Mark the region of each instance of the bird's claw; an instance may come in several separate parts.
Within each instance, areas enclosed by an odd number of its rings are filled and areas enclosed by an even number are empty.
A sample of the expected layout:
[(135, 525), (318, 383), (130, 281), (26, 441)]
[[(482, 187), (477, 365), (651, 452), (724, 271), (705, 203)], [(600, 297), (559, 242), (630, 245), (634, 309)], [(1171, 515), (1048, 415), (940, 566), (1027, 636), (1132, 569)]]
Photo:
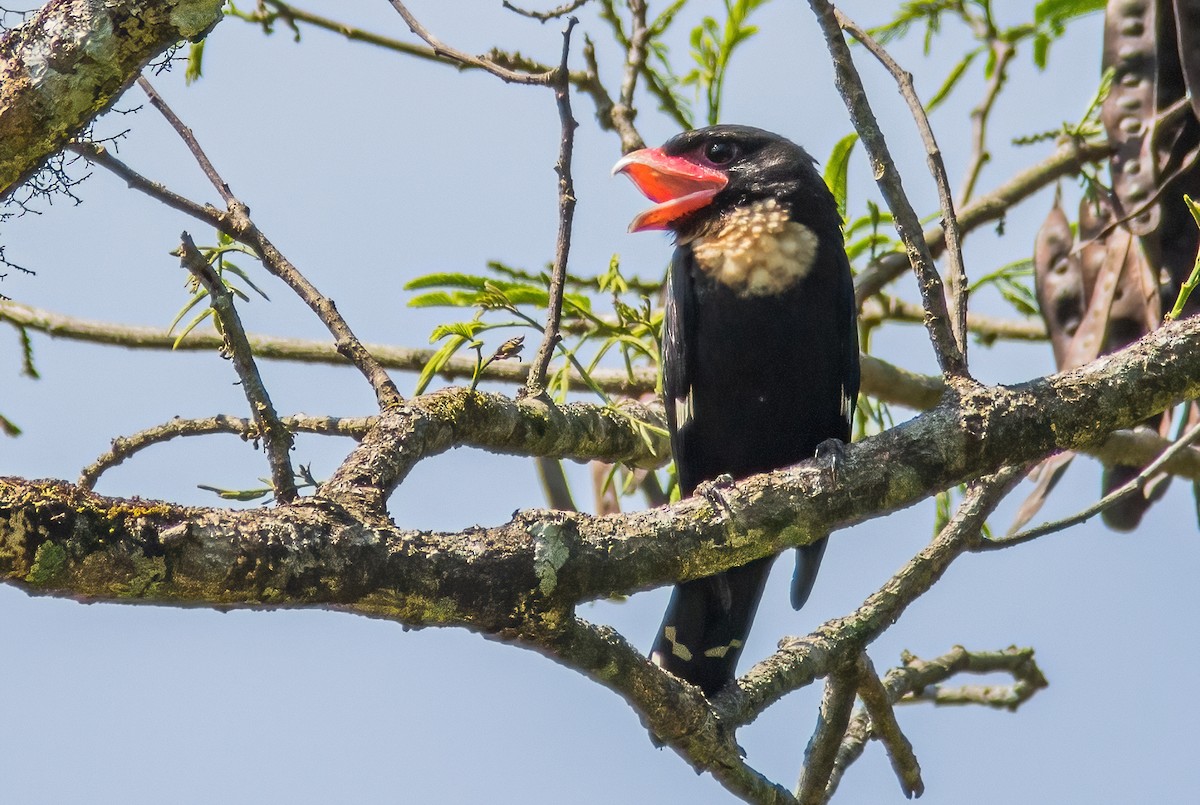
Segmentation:
[(814, 455), (818, 459), (829, 459), (829, 470), (831, 479), (834, 484), (838, 482), (841, 472), (845, 466), (846, 460), (846, 443), (836, 438), (829, 438), (817, 445)]
[(722, 474), (709, 481), (702, 482), (696, 487), (695, 494), (703, 497), (717, 508), (729, 510), (730, 507), (722, 492), (732, 487), (734, 483), (733, 477), (728, 474)]

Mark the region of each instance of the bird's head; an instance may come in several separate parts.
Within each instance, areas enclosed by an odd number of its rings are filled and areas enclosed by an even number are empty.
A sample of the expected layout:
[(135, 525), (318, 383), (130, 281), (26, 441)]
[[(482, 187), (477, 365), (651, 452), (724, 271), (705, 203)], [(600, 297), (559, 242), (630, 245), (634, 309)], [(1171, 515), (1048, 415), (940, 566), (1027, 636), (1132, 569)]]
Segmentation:
[(655, 205), (634, 218), (629, 231), (671, 230), (684, 242), (717, 224), (726, 214), (744, 205), (773, 198), (788, 208), (806, 203), (805, 195), (823, 195), (817, 206), (828, 207), (832, 201), (809, 155), (803, 149), (779, 135), (749, 126), (719, 125), (678, 134), (659, 148), (646, 148), (629, 153), (616, 163), (612, 173), (625, 173)]

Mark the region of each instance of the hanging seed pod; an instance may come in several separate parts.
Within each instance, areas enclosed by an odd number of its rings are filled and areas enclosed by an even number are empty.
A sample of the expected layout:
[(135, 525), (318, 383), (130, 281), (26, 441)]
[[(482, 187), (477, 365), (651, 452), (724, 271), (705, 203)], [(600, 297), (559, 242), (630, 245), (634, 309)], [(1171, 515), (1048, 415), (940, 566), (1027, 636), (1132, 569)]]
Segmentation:
[(1052, 345), (1057, 366), (1061, 369), (1071, 342), (1083, 319), (1086, 298), (1084, 292), (1079, 259), (1072, 257), (1073, 236), (1068, 219), (1057, 199), (1037, 233), (1034, 250), (1034, 271), (1035, 289), (1039, 305)]

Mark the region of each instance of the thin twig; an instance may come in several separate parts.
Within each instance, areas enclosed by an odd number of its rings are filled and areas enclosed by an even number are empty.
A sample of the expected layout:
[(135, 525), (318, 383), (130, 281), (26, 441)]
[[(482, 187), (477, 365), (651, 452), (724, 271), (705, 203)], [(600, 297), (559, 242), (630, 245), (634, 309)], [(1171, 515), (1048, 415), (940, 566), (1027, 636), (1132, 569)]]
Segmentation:
[(568, 75), (568, 62), (571, 32), (578, 22), (577, 18), (571, 16), (564, 31), (561, 60), (553, 82), (554, 92), (561, 124), (559, 156), (555, 168), (558, 179), (559, 201), (559, 221), (554, 262), (548, 291), (547, 320), (541, 345), (531, 365), (525, 392), (536, 395), (542, 393), (551, 360), (561, 338), (560, 327), (563, 297), (571, 239), (573, 216), (576, 201), (571, 170), (574, 139), (574, 132), (578, 125), (572, 116)]
[(220, 176), (200, 145), (193, 132), (174, 112), (144, 76), (139, 76), (137, 82), (152, 104), (164, 117), (184, 142), (205, 175), (226, 204), (231, 208), (239, 203), (232, 193), (228, 185)]
[(589, 37), (585, 36), (583, 55), (586, 66), (586, 83), (576, 83), (580, 90), (591, 95), (597, 107), (597, 116), (602, 128), (615, 131), (621, 139), (622, 154), (646, 147), (644, 142), (633, 123), (633, 116), (625, 106), (618, 107), (599, 80), (599, 67), (596, 57), (594, 45)]
[(565, 627), (534, 638), (527, 644), (536, 650), (550, 653), (556, 660), (576, 669), (624, 698), (637, 712), (656, 739), (670, 746), (696, 768), (708, 770), (718, 782), (744, 802), (795, 805), (796, 801), (786, 789), (773, 783), (746, 763), (731, 731), (721, 724), (698, 689), (683, 683), (651, 662), (610, 627), (594, 625), (576, 617), (565, 618)]
[(1200, 423), (1190, 429), (1131, 480), (1102, 498), (1092, 505), (1073, 515), (1035, 527), (1001, 539), (982, 540), (972, 550), (979, 551), (997, 550), (1025, 543), (1087, 521), (1124, 498), (1136, 493), (1140, 493), (1152, 478), (1161, 472), (1164, 465), (1188, 448), (1200, 435)]
[[(1042, 342), (1047, 340), (1047, 331), (1043, 320), (1039, 318), (1011, 319), (969, 312), (967, 319), (968, 331), (987, 345), (997, 340), (1035, 341)], [(861, 308), (859, 323), (865, 326), (874, 326), (887, 321), (920, 324), (924, 322), (924, 310), (919, 304), (881, 293), (865, 301)]]
[(852, 121), (869, 155), (877, 183), (893, 215), (896, 228), (917, 278), (923, 303), (929, 314), (926, 324), (943, 375), (950, 379), (969, 378), (963, 354), (950, 327), (944, 290), (929, 248), (924, 239), (920, 221), (903, 189), (900, 177), (869, 103), (846, 42), (835, 10), (828, 0), (808, 0), (821, 27), (835, 67), (835, 81), (848, 109)]
[(948, 260), (948, 288), (950, 296), (951, 322), (966, 371), (968, 345), (966, 336), (969, 287), (961, 248), (960, 233), (948, 176), (942, 156), (923, 104), (917, 95), (911, 73), (903, 69), (877, 41), (840, 11), (835, 8), (835, 15), (839, 25), (867, 48), (893, 76), (916, 124), (926, 151), (928, 167), (937, 187)]
[(993, 31), (988, 38), (993, 60), (991, 76), (988, 80), (983, 97), (978, 105), (971, 111), (972, 131), (972, 150), (959, 196), (959, 202), (965, 204), (971, 197), (983, 168), (991, 158), (987, 145), (987, 128), (990, 114), (1007, 78), (1007, 67), (1016, 52), (1015, 47), (1007, 41), (996, 37)]
[(171, 206), (210, 224), (236, 240), (253, 248), (266, 269), (288, 285), (314, 312), (334, 337), (337, 350), (362, 372), (375, 390), (377, 401), (381, 409), (399, 405), (403, 398), (379, 362), (364, 348), (332, 301), (322, 295), (252, 222), (247, 206), (233, 195), (227, 183), (220, 177), (191, 132), (147, 82), (143, 87), (150, 93), (155, 105), (185, 141), (203, 170), (226, 202), (227, 210), (223, 213), (208, 205), (199, 205), (152, 182), (136, 183), (140, 177), (101, 147), (88, 148), (80, 144), (79, 151), (95, 162), (121, 175), (131, 186), (157, 198), (165, 198)]
[(887, 689), (879, 678), (869, 657), (863, 652), (858, 660), (859, 697), (870, 719), (871, 731), (885, 746), (894, 771), (907, 798), (920, 797), (924, 790), (920, 766), (910, 742), (901, 730)]
[(411, 31), (427, 43), (437, 55), (467, 65), (483, 69), (509, 83), (544, 86), (551, 85), (556, 79), (556, 69), (536, 74), (531, 74), (514, 71), (504, 67), (490, 59), (471, 55), (444, 44), (416, 19), (400, 0), (389, 0), (390, 4), (401, 16)]
[(842, 743), (852, 712), (858, 685), (857, 665), (851, 662), (832, 672), (826, 682), (817, 725), (805, 751), (805, 762), (797, 785), (796, 798), (803, 805), (820, 805), (826, 801), (826, 789), (830, 779), (838, 749)]
[[(891, 699), (899, 704), (930, 703), (939, 706), (979, 705), (1012, 712), (1042, 689), (1048, 687), (1048, 682), (1034, 659), (1034, 649), (1011, 647), (1003, 651), (987, 652), (971, 652), (959, 645), (947, 654), (929, 661), (924, 661), (905, 652), (902, 658), (904, 666), (889, 671), (884, 682)], [(1010, 673), (1013, 678), (1013, 685), (968, 685), (948, 688), (940, 684), (956, 673), (992, 674), (999, 672)]]
[[(961, 672), (987, 673), (998, 672), (1010, 673), (1014, 678), (1013, 686), (993, 686), (988, 694), (989, 698), (971, 701), (963, 700), (955, 703), (974, 703), (1014, 710), (1048, 684), (1033, 658), (1033, 650), (1013, 648), (992, 652), (974, 652), (957, 645), (948, 653), (929, 661), (924, 661), (905, 652), (902, 667), (889, 670), (881, 683), (888, 705), (927, 701), (938, 703), (936, 698), (941, 690), (938, 684)], [(876, 720), (862, 707), (852, 719), (838, 753), (826, 795), (832, 797), (847, 769), (862, 755), (869, 740), (874, 737), (881, 738)]]
[(552, 19), (560, 18), (575, 12), (590, 0), (573, 0), (553, 9), (543, 12), (528, 10), (518, 7), (508, 1), (503, 0), (503, 7), (520, 15), (537, 20), (544, 23)]
[[(266, 23), (278, 16), (283, 18), (295, 28), (297, 23), (303, 23), (338, 34), (351, 41), (361, 42), (431, 62), (452, 66), (460, 70), (485, 69), (484, 62), (466, 63), (426, 45), (414, 44), (361, 29), (343, 22), (318, 15), (277, 0), (266, 0), (276, 10), (275, 14), (254, 12), (246, 12), (239, 17), (249, 22)], [(588, 67), (587, 71), (573, 71), (569, 73), (571, 83), (580, 92), (591, 97), (596, 105), (598, 123), (603, 130), (616, 132), (621, 139), (623, 153), (643, 146), (641, 139), (627, 115), (613, 116), (614, 102), (601, 82), (592, 47), (589, 41), (583, 51)], [(519, 53), (491, 49), (488, 58), (491, 63), (500, 67), (538, 75), (550, 73), (554, 69)]]
[(299, 37), (298, 22), (341, 35), (348, 40), (369, 44), (424, 60), (462, 67), (460, 62), (440, 55), (431, 48), (392, 38), (356, 27), (343, 22), (321, 16), (278, 0), (266, 0), (266, 4), (276, 9), (274, 14), (267, 12), (261, 5), (258, 10), (239, 14), (241, 19), (266, 26), (281, 16)]
[(232, 300), (232, 293), (198, 250), (188, 232), (181, 234), (181, 264), (206, 290), (224, 338), (225, 352), (231, 360), (250, 407), (252, 417), (263, 440), (270, 468), (275, 499), (282, 504), (294, 501), (298, 495), (290, 454), (293, 444), (292, 434), (281, 422), (258, 371), (251, 348)]
[[(127, 436), (114, 439), (110, 448), (81, 471), (77, 484), (82, 488), (92, 490), (103, 473), (153, 445), (160, 444), (179, 438), (225, 434), (237, 435), (245, 439), (256, 439), (260, 434), (253, 419), (224, 415), (195, 419), (178, 418)], [(291, 433), (307, 433), (351, 437), (359, 440), (376, 421), (378, 417), (312, 417), (305, 414), (279, 417), (280, 423)]]
[(635, 115), (634, 98), (638, 76), (644, 71), (647, 54), (647, 43), (649, 39), (649, 31), (646, 20), (647, 6), (645, 0), (629, 0), (628, 4), (631, 16), (631, 27), (619, 96), (619, 101), (614, 111), (614, 120), (620, 120), (623, 125), (631, 126)]
[[(1060, 142), (1055, 152), (1040, 162), (1028, 167), (988, 193), (963, 206), (958, 212), (958, 221), (961, 233), (966, 233), (986, 223), (1002, 219), (1015, 205), (1063, 177), (1077, 174), (1083, 165), (1106, 159), (1113, 149), (1107, 141), (1085, 141), (1069, 138)], [(909, 261), (905, 253), (891, 252), (857, 274), (855, 285), (856, 298), (859, 303), (875, 294), (910, 268)], [(936, 256), (945, 248), (944, 229), (938, 224), (925, 229), (923, 237), (932, 254)]]
[[(206, 351), (222, 346), (219, 334), (195, 329), (181, 341), (166, 329), (80, 319), (0, 299), (0, 320), (54, 337), (137, 349), (179, 351)], [(861, 355), (863, 393), (917, 410), (925, 410), (936, 405), (944, 389), (939, 378), (913, 373), (869, 355)], [(257, 358), (338, 365), (350, 362), (334, 345), (324, 341), (282, 338), (259, 334), (249, 334)], [(573, 367), (568, 368), (571, 388), (582, 389), (594, 386), (605, 392), (636, 398), (655, 391), (657, 372), (653, 366), (638, 366), (630, 370), (597, 368), (588, 373), (588, 381)], [(381, 344), (364, 344), (365, 348), (384, 368), (420, 372), (436, 351)], [(478, 375), (482, 379), (520, 385), (527, 380), (528, 371), (517, 362), (493, 361)], [(455, 357), (442, 366), (438, 375), (447, 380), (475, 377), (477, 366), (475, 358)], [(1200, 460), (1190, 460), (1173, 469), (1174, 473), (1200, 478)], [(1148, 458), (1155, 442), (1135, 444), (1136, 455)]]

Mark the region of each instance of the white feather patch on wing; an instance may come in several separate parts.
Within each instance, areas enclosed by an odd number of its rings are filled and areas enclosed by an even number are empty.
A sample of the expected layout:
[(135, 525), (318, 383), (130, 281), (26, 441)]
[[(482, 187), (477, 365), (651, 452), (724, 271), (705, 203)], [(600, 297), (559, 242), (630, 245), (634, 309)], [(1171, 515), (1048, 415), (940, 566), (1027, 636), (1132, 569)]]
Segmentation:
[(738, 649), (743, 645), (743, 641), (736, 639), (732, 639), (728, 644), (710, 648), (704, 651), (704, 656), (711, 658), (724, 658), (727, 653), (732, 650)]
[(691, 393), (689, 389), (689, 393), (684, 398), (676, 398), (673, 400), (676, 425), (677, 429), (682, 430), (691, 420), (693, 416), (693, 401)]

